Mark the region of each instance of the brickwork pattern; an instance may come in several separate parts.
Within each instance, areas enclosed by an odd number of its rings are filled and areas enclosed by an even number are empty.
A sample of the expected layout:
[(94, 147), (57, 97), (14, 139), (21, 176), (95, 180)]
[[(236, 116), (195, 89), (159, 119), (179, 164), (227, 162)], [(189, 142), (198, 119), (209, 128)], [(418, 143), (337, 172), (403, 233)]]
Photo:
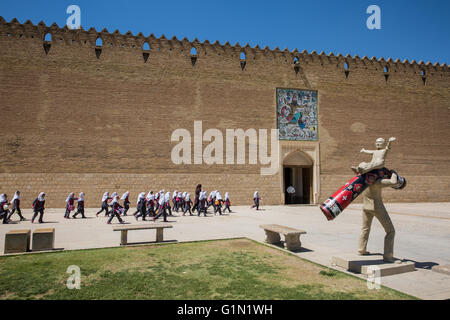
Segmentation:
[[(267, 204), (282, 204), (282, 172), (271, 178), (259, 177), (260, 165), (174, 165), (169, 155), (175, 143), (170, 141), (171, 133), (178, 128), (185, 128), (193, 134), (194, 120), (203, 120), (203, 131), (213, 127), (221, 130), (242, 128), (269, 129), (276, 128), (276, 87), (318, 90), (318, 98), (321, 188), (319, 197), (322, 202), (351, 177), (349, 166), (367, 160), (367, 155), (358, 155), (361, 148), (372, 148), (376, 138), (394, 136), (398, 139), (388, 157), (388, 167), (395, 169), (408, 179), (408, 187), (401, 192), (387, 191), (387, 199), (394, 201), (448, 201), (450, 172), (450, 74), (448, 65), (322, 54), (226, 44), (161, 38), (94, 30), (70, 30), (53, 25), (7, 22), (0, 16), (0, 109), (4, 126), (0, 143), (0, 191), (12, 194), (16, 188), (23, 189), (26, 202), (43, 189), (49, 193), (48, 206), (62, 207), (69, 191), (84, 191), (89, 201), (99, 198), (105, 190), (141, 192), (150, 189), (193, 189), (199, 181), (209, 190), (213, 188), (230, 192), (235, 204), (247, 204), (255, 188), (259, 188)], [(51, 32), (52, 38), (48, 52), (44, 51), (44, 35)], [(241, 67), (240, 52), (246, 53), (245, 68)], [(149, 42), (150, 50), (146, 52), (141, 48), (144, 42)], [(95, 41), (102, 37), (103, 45), (96, 48)], [(192, 47), (196, 48), (197, 54), (194, 58), (190, 53)], [(299, 64), (293, 64), (294, 57), (298, 57)], [(346, 76), (345, 63), (350, 65)], [(146, 62), (143, 53), (149, 54)]]

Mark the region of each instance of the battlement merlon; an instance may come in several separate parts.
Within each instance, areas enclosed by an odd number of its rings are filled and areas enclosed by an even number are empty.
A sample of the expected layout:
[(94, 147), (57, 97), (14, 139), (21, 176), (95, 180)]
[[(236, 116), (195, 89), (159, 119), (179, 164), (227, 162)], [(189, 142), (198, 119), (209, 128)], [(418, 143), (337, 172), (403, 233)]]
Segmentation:
[(448, 73), (450, 67), (444, 63), (418, 62), (388, 58), (387, 60), (382, 57), (378, 59), (374, 57), (369, 58), (365, 55), (362, 59), (357, 55), (352, 56), (348, 54), (344, 56), (340, 54), (336, 55), (331, 51), (328, 55), (323, 52), (318, 53), (314, 51), (308, 53), (307, 49), (301, 52), (297, 49), (290, 51), (286, 48), (282, 50), (278, 48), (270, 49), (267, 45), (264, 49), (257, 45), (252, 48), (248, 43), (242, 47), (239, 43), (232, 45), (227, 41), (223, 46), (218, 40), (211, 44), (208, 40), (200, 42), (197, 38), (190, 42), (186, 37), (180, 40), (175, 37), (167, 39), (164, 34), (158, 38), (152, 34), (146, 37), (141, 33), (134, 35), (129, 31), (123, 35), (117, 30), (111, 33), (105, 28), (99, 32), (93, 28), (87, 30), (82, 29), (70, 30), (66, 25), (62, 28), (55, 23), (47, 27), (43, 21), (35, 25), (29, 20), (22, 24), (15, 18), (8, 22), (0, 15), (0, 37), (9, 37), (18, 38), (23, 36), (37, 38), (43, 41), (47, 33), (51, 34), (55, 42), (60, 41), (69, 44), (74, 40), (85, 43), (92, 48), (96, 48), (96, 40), (100, 37), (104, 43), (125, 48), (142, 50), (142, 46), (147, 42), (151, 48), (157, 47), (162, 51), (166, 49), (183, 48), (188, 55), (194, 46), (199, 55), (206, 54), (208, 50), (225, 55), (230, 53), (234, 55), (243, 52), (247, 55), (276, 56), (280, 55), (293, 61), (296, 56), (299, 62), (319, 60), (324, 63), (343, 65), (349, 62), (351, 72), (351, 65), (366, 64), (378, 65), (381, 71), (385, 67), (389, 68), (394, 67), (413, 68), (416, 72), (425, 76), (431, 72), (438, 72)]

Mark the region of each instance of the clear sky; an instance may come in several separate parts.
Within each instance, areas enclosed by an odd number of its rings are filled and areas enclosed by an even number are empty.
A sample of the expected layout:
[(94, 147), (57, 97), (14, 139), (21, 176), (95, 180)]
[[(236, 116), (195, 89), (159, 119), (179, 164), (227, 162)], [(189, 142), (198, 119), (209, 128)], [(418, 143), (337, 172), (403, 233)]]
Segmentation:
[[(450, 63), (450, 0), (271, 0), (159, 0), (26, 0), (14, 1), (0, 0), (0, 15), (8, 21), (15, 17), (22, 23), (29, 19), (35, 24), (43, 20), (48, 26), (55, 22), (61, 27), (65, 25), (68, 15), (65, 9), (73, 3), (81, 7), (81, 24), (84, 29), (94, 28), (99, 31), (106, 27), (111, 33), (117, 29), (122, 33), (130, 31), (134, 34), (141, 32), (146, 36), (152, 33), (158, 37), (163, 34), (168, 38), (175, 36), (179, 39), (183, 38), (225, 42), (255, 45), (262, 47), (294, 49), (339, 54), (337, 53), (373, 57), (395, 58), (428, 62)], [(374, 4), (381, 8), (381, 30), (369, 30), (366, 26), (366, 21), (369, 16), (366, 12), (367, 6)]]

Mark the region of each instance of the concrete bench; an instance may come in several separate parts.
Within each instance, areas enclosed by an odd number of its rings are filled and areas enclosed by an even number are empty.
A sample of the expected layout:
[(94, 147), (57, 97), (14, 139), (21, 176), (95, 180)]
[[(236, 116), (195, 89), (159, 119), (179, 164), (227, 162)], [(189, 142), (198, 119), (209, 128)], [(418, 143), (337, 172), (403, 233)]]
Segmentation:
[(159, 223), (156, 224), (140, 225), (126, 225), (118, 226), (113, 228), (113, 231), (120, 231), (121, 233), (121, 245), (127, 245), (128, 243), (127, 239), (128, 231), (135, 230), (156, 229), (156, 242), (162, 242), (163, 240), (163, 230), (166, 228), (172, 228), (173, 226), (169, 224)]
[(53, 250), (54, 248), (54, 239), (55, 229), (53, 228), (45, 228), (43, 229), (36, 229), (33, 231), (32, 242), (32, 251), (36, 251)]
[(300, 235), (302, 234), (306, 234), (306, 231), (296, 229), (288, 227), (275, 224), (269, 224), (259, 226), (264, 229), (266, 234), (266, 242), (270, 244), (276, 244), (281, 242), (280, 234), (284, 234), (286, 247), (289, 250), (297, 250), (301, 248)]
[(4, 254), (12, 253), (16, 253), (25, 252), (29, 251), (30, 246), (31, 230), (28, 229), (24, 230), (13, 230), (6, 233), (5, 237)]

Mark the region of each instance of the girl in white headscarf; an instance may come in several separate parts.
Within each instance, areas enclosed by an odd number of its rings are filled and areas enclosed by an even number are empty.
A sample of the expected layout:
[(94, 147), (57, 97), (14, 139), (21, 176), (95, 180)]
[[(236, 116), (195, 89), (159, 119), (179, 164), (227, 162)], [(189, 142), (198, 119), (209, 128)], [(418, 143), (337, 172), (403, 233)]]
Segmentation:
[(213, 200), (214, 196), (214, 191), (211, 191), (207, 200), (207, 208), (209, 208), (212, 204), (214, 208), (215, 210), (215, 205)]
[(137, 209), (139, 213), (136, 215), (135, 216), (135, 217), (137, 221), (139, 217), (142, 217), (143, 221), (145, 221), (147, 209), (146, 206), (148, 199), (148, 195), (146, 199), (146, 197), (144, 192), (142, 192), (139, 196), (138, 198)]
[(127, 191), (122, 195), (121, 200), (124, 200), (124, 210), (123, 215), (126, 216), (127, 216), (127, 211), (128, 211), (130, 206), (129, 195), (129, 191)]
[(109, 192), (105, 192), (102, 197), (102, 199), (101, 210), (96, 213), (96, 217), (98, 217), (98, 215), (104, 211), (105, 211), (105, 216), (108, 216), (109, 214), (108, 200), (112, 199), (109, 196)]
[(222, 214), (222, 204), (223, 200), (221, 195), (219, 191), (215, 191), (214, 196), (215, 194), (215, 209), (214, 213), (220, 212), (219, 213), (221, 216)]
[(43, 223), (43, 218), (45, 207), (45, 193), (43, 192), (41, 192), (38, 196), (33, 202), (32, 206), (33, 208), (34, 214), (33, 214), (31, 222), (34, 223), (35, 218), (36, 218), (39, 212), (40, 215), (38, 221), (39, 223)]
[(85, 202), (85, 196), (84, 192), (81, 192), (79, 195), (78, 199), (77, 197), (77, 210), (75, 214), (74, 213), (73, 218), (77, 218), (75, 217), (79, 214), (81, 214), (83, 219), (85, 219), (86, 218), (84, 214)]
[(200, 193), (199, 200), (199, 206), (198, 215), (199, 217), (202, 211), (204, 212), (204, 216), (206, 216), (207, 210), (207, 203), (206, 205), (207, 197), (207, 192), (202, 190)]
[(148, 196), (147, 197), (147, 215), (152, 216), (156, 215), (155, 214), (155, 196), (153, 193), (153, 191), (150, 191)]
[[(169, 205), (170, 197), (170, 192), (169, 192), (164, 195), (164, 194), (160, 196), (158, 211), (158, 213), (154, 218), (153, 216), (153, 221), (156, 221), (162, 214), (164, 218), (164, 222), (167, 222), (167, 213), (166, 211), (168, 203), (170, 209), (170, 203)], [(166, 200), (167, 198), (167, 202)]]
[(169, 214), (167, 215), (172, 216), (172, 212), (170, 204), (171, 194), (169, 190), (164, 196), (165, 200), (165, 209), (168, 210)]
[(20, 221), (25, 221), (26, 219), (22, 216), (20, 206), (20, 192), (21, 191), (17, 190), (12, 200), (12, 209), (7, 219), (8, 220), (10, 220), (11, 217), (14, 213), (16, 211), (20, 218)]
[(178, 211), (178, 207), (177, 198), (178, 192), (179, 191), (175, 190), (172, 196), (172, 210), (177, 211)]
[(0, 217), (4, 218), (3, 219), (3, 224), (8, 224), (8, 213), (9, 215), (8, 204), (7, 195), (5, 194), (0, 194)]
[(136, 216), (140, 211), (139, 206), (141, 199), (144, 199), (144, 201), (146, 197), (145, 196), (145, 192), (141, 192), (138, 196), (136, 202), (136, 210), (133, 214), (133, 216)]
[(125, 223), (120, 216), (121, 210), (123, 208), (119, 203), (119, 196), (116, 194), (113, 198), (110, 204), (111, 208), (111, 211), (110, 216), (107, 222), (107, 224), (111, 224), (112, 219), (116, 216), (121, 224)]
[(228, 209), (231, 214), (230, 204), (230, 200), (228, 191), (227, 193), (226, 191), (224, 201), (225, 207), (224, 212)]
[(66, 199), (66, 211), (64, 217), (64, 218), (69, 219), (70, 217), (70, 212), (74, 210), (74, 201), (78, 199), (76, 198), (74, 198), (74, 194), (75, 193), (71, 192)]
[(256, 206), (256, 210), (259, 210), (259, 202), (261, 199), (259, 196), (258, 191), (255, 191), (253, 198), (254, 202), (254, 205), (250, 208), (255, 208)]
[(188, 210), (191, 216), (193, 215), (191, 210), (192, 200), (190, 199), (190, 195), (189, 193), (185, 193), (184, 200), (184, 204), (183, 215), (184, 217), (186, 213)]
[(183, 210), (184, 206), (183, 195), (181, 191), (179, 193), (178, 191), (177, 200), (177, 213), (178, 211), (179, 210)]

